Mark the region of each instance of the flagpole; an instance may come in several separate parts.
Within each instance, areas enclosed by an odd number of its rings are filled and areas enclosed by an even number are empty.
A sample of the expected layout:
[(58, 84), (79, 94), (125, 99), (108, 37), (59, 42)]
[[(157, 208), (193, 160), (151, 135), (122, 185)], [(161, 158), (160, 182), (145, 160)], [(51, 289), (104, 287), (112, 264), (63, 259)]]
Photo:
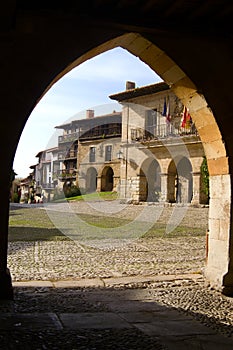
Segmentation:
[(160, 136), (160, 100), (159, 98), (159, 102), (158, 115), (158, 125), (157, 136)]

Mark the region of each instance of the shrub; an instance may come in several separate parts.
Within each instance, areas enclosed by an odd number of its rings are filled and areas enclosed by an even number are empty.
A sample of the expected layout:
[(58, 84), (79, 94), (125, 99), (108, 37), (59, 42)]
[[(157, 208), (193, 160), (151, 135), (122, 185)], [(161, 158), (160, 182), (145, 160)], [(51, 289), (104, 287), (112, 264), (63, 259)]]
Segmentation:
[(208, 199), (209, 197), (209, 173), (208, 168), (207, 161), (206, 157), (203, 157), (203, 161), (201, 167), (202, 184), (202, 190), (204, 194), (205, 194)]
[(19, 198), (20, 200), (18, 193), (14, 192), (16, 193), (13, 193), (13, 195), (12, 199), (13, 203), (19, 203)]
[(68, 186), (64, 187), (64, 194), (66, 198), (68, 198), (81, 195), (81, 191), (79, 187), (74, 185), (72, 186)]

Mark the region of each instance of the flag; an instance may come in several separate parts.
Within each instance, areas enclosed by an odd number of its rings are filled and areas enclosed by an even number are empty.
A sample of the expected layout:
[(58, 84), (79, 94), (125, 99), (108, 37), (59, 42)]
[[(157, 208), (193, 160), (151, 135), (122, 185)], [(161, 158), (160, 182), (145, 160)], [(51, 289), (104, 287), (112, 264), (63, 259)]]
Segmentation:
[(182, 120), (181, 123), (181, 127), (188, 129), (190, 129), (192, 123), (192, 119), (190, 114), (187, 108), (185, 106), (184, 109)]
[(186, 127), (187, 111), (187, 109), (184, 105), (184, 108), (183, 115), (181, 123), (181, 127), (184, 128)]
[(164, 97), (164, 105), (162, 115), (163, 116), (165, 117), (167, 112), (167, 106), (166, 101), (166, 97)]
[(190, 114), (188, 110), (187, 112), (186, 123), (186, 128), (189, 129), (191, 128), (192, 123), (192, 119)]
[(170, 109), (170, 105), (169, 96), (168, 98), (166, 112), (166, 120), (169, 124), (171, 120)]

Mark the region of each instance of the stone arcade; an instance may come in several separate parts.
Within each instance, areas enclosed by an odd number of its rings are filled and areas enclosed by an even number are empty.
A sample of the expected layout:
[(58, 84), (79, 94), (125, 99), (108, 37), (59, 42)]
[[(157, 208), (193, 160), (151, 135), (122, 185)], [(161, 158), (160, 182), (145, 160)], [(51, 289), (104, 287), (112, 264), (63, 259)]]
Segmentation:
[(0, 176), (1, 189), (0, 230), (0, 298), (12, 298), (12, 288), (10, 276), (7, 266), (7, 255), (10, 173), (15, 152), (22, 130), (32, 110), (50, 87), (75, 66), (109, 49), (120, 46), (137, 56), (158, 73), (190, 111), (205, 151), (210, 175), (209, 254), (205, 273), (207, 282), (227, 294), (233, 294), (233, 260), (232, 185), (231, 176), (233, 171), (232, 114), (233, 109), (232, 88), (233, 75), (232, 60), (232, 6), (229, 1), (213, 2), (209, 0), (167, 2), (160, 0), (139, 2), (133, 9), (131, 1), (106, 2), (105, 0), (88, 2), (30, 2), (26, 1), (16, 2), (8, 2), (2, 5), (1, 20), (1, 111), (3, 118), (3, 130), (0, 142), (1, 149), (0, 158), (2, 169)]

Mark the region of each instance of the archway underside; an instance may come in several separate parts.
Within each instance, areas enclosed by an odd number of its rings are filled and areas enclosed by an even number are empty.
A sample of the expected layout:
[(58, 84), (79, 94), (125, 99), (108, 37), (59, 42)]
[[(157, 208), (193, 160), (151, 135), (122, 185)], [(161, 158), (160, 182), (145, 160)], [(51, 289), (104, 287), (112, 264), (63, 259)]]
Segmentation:
[[(233, 274), (229, 273), (230, 237), (230, 214), (231, 202), (229, 166), (225, 148), (220, 131), (212, 112), (207, 103), (203, 95), (198, 92), (196, 87), (193, 83), (177, 64), (163, 51), (137, 33), (129, 33), (114, 39), (88, 52), (73, 63), (67, 70), (71, 69), (84, 61), (112, 48), (119, 46), (127, 50), (131, 53), (138, 57), (152, 69), (167, 83), (182, 102), (189, 110), (203, 144), (208, 164), (208, 168), (210, 176), (210, 199), (209, 222), (209, 248), (208, 261), (206, 269), (206, 277), (210, 284), (218, 289), (231, 288), (233, 292)], [(224, 286), (224, 276), (228, 276), (227, 281)]]
[(119, 46), (125, 49), (134, 55), (138, 57), (152, 69), (167, 83), (182, 102), (189, 109), (196, 126), (204, 147), (206, 156), (208, 161), (208, 168), (211, 176), (220, 175), (225, 175), (229, 174), (229, 166), (224, 143), (217, 124), (212, 112), (207, 103), (203, 95), (198, 92), (196, 87), (183, 71), (179, 67), (165, 52), (161, 50), (152, 43), (137, 33), (129, 33), (116, 38), (96, 47), (80, 57), (73, 62), (53, 80), (44, 94), (48, 91), (51, 86), (63, 76), (75, 67), (88, 60), (106, 51)]
[(129, 33), (124, 35), (117, 37), (87, 52), (74, 61), (54, 79), (44, 93), (58, 80), (73, 68), (93, 57), (103, 52), (119, 46), (127, 50), (139, 58), (148, 65), (167, 83), (182, 102), (189, 109), (203, 144), (208, 163), (208, 167), (210, 175), (210, 198), (209, 231), (210, 231), (208, 264), (206, 270), (206, 277), (210, 284), (220, 290), (226, 287), (229, 291), (233, 292), (233, 273), (229, 272), (230, 239), (231, 225), (230, 221), (231, 199), (229, 167), (226, 151), (219, 128), (213, 115), (204, 97), (198, 91), (194, 84), (182, 70), (167, 54), (152, 43), (137, 33)]

